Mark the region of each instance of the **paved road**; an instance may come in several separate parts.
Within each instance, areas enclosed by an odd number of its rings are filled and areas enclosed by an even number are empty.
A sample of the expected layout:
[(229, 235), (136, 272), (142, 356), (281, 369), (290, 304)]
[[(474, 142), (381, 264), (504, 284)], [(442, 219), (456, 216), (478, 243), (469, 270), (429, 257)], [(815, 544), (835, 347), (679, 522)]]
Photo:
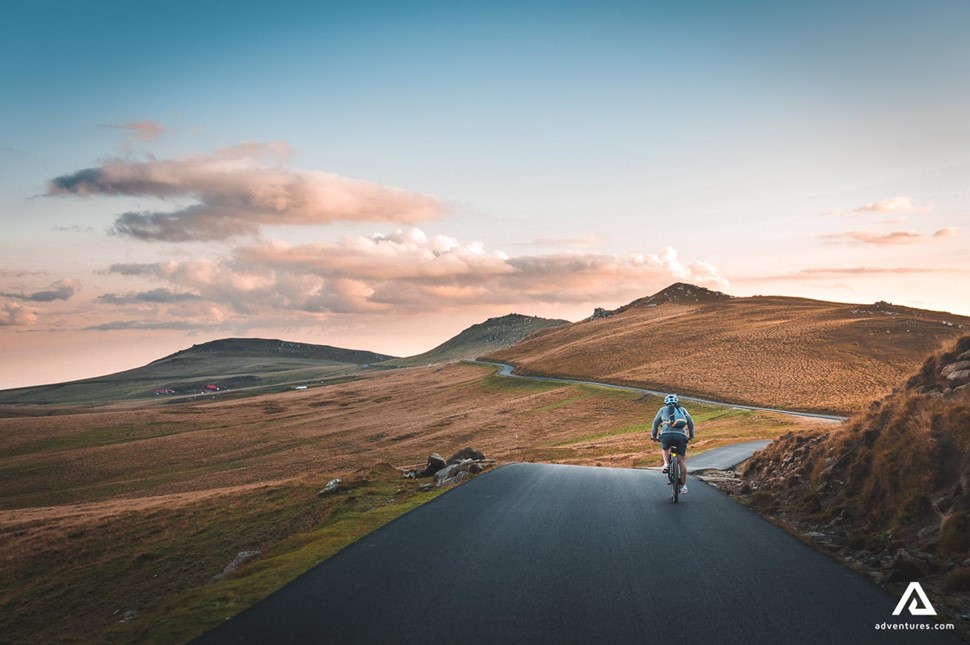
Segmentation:
[[(526, 376), (514, 374), (514, 366), (498, 362), (481, 360), (472, 360), (471, 363), (499, 366), (498, 374), (501, 376), (570, 384), (590, 385), (633, 392), (664, 397), (666, 393), (647, 389), (600, 382), (556, 377)], [(745, 405), (688, 396), (679, 396), (682, 400), (747, 410), (773, 412), (793, 416), (833, 421), (844, 421), (846, 417), (816, 413), (804, 412)]]
[(724, 447), (711, 450), (692, 457), (689, 447), (687, 454), (687, 463), (690, 472), (706, 469), (718, 469), (722, 470), (734, 467), (752, 456), (754, 452), (763, 449), (772, 442), (766, 440), (759, 440), (739, 443)]
[[(476, 478), (364, 538), (199, 640), (199, 644), (254, 643), (577, 643), (738, 643), (814, 643), (960, 643), (947, 632), (877, 632), (875, 624), (901, 622), (891, 615), (898, 601), (868, 580), (811, 549), (716, 490), (692, 479), (689, 493), (678, 506), (670, 503), (664, 476), (652, 471), (514, 463)], [(905, 622), (926, 622), (907, 615)]]

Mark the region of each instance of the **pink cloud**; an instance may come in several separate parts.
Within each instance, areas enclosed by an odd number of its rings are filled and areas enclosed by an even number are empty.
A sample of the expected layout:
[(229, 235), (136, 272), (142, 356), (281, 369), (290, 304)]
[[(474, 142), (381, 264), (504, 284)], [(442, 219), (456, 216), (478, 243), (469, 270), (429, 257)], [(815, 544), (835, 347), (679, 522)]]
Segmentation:
[(882, 267), (862, 266), (860, 267), (826, 267), (810, 268), (786, 274), (758, 276), (738, 277), (732, 279), (736, 282), (789, 281), (794, 280), (802, 281), (822, 279), (835, 279), (874, 276), (898, 276), (936, 274), (958, 275), (970, 273), (970, 269), (950, 267)]
[(289, 145), (277, 143), (249, 143), (219, 150), (213, 154), (176, 160), (156, 160), (136, 161), (112, 159), (99, 166), (54, 178), (49, 184), (47, 194), (54, 196), (120, 195), (194, 199), (198, 203), (170, 212), (126, 212), (117, 217), (112, 230), (117, 234), (144, 240), (169, 242), (220, 240), (236, 236), (257, 234), (262, 225), (326, 224), (337, 221), (373, 221), (411, 224), (436, 218), (440, 212), (439, 202), (431, 197), (318, 171), (292, 171), (281, 166), (290, 153)]
[[(114, 265), (109, 272), (160, 281), (186, 305), (202, 305), (190, 301), (197, 299), (223, 306), (239, 315), (257, 317), (286, 311), (310, 314), (357, 313), (393, 314), (438, 312), (472, 306), (566, 303), (572, 304), (626, 301), (649, 294), (679, 279), (721, 288), (728, 283), (711, 264), (700, 262), (684, 265), (670, 246), (658, 253), (626, 256), (585, 253), (570, 253), (511, 257), (499, 251), (488, 251), (481, 243), (466, 243), (446, 236), (428, 236), (416, 228), (385, 235), (348, 237), (338, 242), (297, 245), (267, 243), (236, 248), (226, 258)], [(162, 299), (156, 290), (132, 295), (128, 300)]]
[(934, 211), (934, 205), (931, 203), (921, 205), (917, 205), (912, 198), (904, 196), (898, 196), (891, 198), (876, 202), (867, 203), (854, 209), (854, 212), (893, 213), (905, 213), (928, 214)]
[(941, 238), (952, 237), (959, 231), (954, 227), (947, 227), (930, 234), (926, 234), (910, 231), (896, 231), (888, 233), (879, 233), (868, 231), (851, 231), (843, 233), (822, 235), (821, 238), (839, 242), (854, 242), (878, 245), (894, 245), (919, 243)]
[(38, 323), (38, 316), (35, 309), (17, 302), (4, 302), (0, 301), (0, 326), (30, 326)]

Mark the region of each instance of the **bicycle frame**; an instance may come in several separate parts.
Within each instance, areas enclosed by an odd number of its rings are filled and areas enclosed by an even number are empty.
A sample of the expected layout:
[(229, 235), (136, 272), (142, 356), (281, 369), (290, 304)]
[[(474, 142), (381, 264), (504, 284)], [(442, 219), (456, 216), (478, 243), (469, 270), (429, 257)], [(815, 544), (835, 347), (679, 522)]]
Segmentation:
[(673, 503), (678, 503), (680, 491), (680, 467), (677, 450), (677, 446), (672, 446), (670, 452), (670, 457), (668, 471), (668, 477), (671, 488), (671, 496)]

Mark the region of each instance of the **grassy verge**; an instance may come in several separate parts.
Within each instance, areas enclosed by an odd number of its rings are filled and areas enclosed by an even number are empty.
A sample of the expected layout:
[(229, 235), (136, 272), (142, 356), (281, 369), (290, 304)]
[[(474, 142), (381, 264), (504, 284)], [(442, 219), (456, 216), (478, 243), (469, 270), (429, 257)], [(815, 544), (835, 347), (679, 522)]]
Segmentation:
[[(5, 642), (178, 643), (190, 640), (251, 605), (361, 537), (437, 496), (441, 491), (419, 492), (415, 481), (402, 479), (394, 469), (384, 467), (353, 475), (346, 489), (330, 497), (316, 498), (321, 482), (306, 482), (261, 488), (178, 507), (135, 511), (87, 522), (70, 521), (23, 524), (0, 532), (0, 547), (20, 550), (22, 557), (0, 561), (0, 578), (9, 582), (0, 589), (0, 630)], [(219, 581), (213, 579), (239, 552), (246, 550), (261, 550), (259, 558)]]

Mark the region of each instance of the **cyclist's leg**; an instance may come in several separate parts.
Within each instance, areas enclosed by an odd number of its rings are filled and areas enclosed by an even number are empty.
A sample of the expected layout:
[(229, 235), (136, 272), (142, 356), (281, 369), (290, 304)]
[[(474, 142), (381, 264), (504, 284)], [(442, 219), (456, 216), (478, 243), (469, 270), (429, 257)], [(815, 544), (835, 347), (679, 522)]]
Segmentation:
[(685, 437), (684, 439), (679, 441), (677, 459), (678, 457), (679, 467), (680, 481), (682, 485), (686, 485), (687, 471), (686, 462), (687, 442)]
[(662, 456), (665, 469), (669, 467), (670, 459), (670, 448), (662, 448)]

